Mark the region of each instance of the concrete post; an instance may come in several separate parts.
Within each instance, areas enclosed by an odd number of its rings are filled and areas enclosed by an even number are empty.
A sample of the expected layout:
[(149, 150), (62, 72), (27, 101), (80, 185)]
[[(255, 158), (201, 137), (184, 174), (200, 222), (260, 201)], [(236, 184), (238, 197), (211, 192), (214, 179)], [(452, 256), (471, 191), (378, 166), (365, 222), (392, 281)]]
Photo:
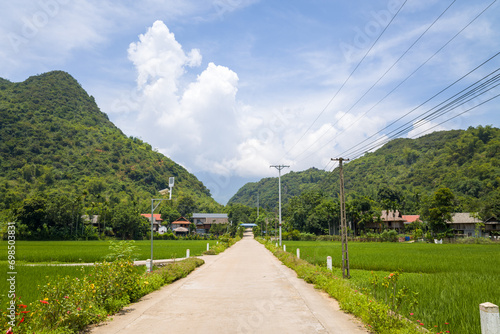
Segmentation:
[(332, 269), (332, 258), (333, 257), (329, 256), (327, 258), (327, 269), (331, 271)]
[(283, 251), (286, 252), (286, 245), (283, 245)]
[(301, 249), (297, 248), (297, 258), (300, 259), (300, 250)]
[(497, 305), (488, 302), (480, 304), (480, 312), (481, 330), (481, 334), (500, 334), (500, 323), (499, 308)]
[(210, 246), (208, 242), (207, 244), (207, 249), (205, 250), (209, 251)]
[(147, 272), (151, 272), (152, 268), (152, 263), (151, 259), (147, 259), (146, 262), (146, 270)]
[(186, 258), (189, 258), (190, 256), (190, 251), (191, 250), (187, 249), (186, 254)]
[(275, 246), (278, 247), (278, 243), (277, 242)]

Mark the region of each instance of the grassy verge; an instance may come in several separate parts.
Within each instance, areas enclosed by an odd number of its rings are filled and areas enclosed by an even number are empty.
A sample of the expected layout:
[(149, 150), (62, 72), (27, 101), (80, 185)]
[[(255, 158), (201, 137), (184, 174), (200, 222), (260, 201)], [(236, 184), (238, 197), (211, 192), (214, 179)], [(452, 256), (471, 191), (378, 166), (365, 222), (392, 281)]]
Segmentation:
[(221, 237), (217, 243), (212, 246), (211, 246), (209, 250), (203, 252), (203, 255), (216, 255), (222, 252), (233, 245), (238, 241), (242, 239), (239, 236), (235, 238), (227, 238)]
[(17, 333), (51, 333), (56, 334), (77, 333), (90, 324), (101, 322), (131, 302), (136, 301), (143, 296), (163, 286), (187, 275), (197, 267), (203, 264), (203, 260), (195, 258), (191, 258), (169, 264), (150, 273), (144, 273), (144, 267), (140, 268), (134, 267), (132, 262), (128, 260), (119, 260), (112, 262), (103, 262), (91, 267), (82, 268), (82, 273), (81, 277), (69, 276), (59, 276), (40, 286), (37, 300), (26, 304), (18, 297), (11, 306), (10, 302), (2, 307), (1, 314), (0, 331), (7, 332), (10, 327)]
[(396, 333), (423, 333), (425, 330), (412, 321), (398, 315), (390, 306), (378, 301), (372, 296), (364, 293), (360, 291), (348, 281), (340, 278), (339, 272), (331, 272), (319, 266), (313, 265), (306, 261), (299, 259), (295, 256), (276, 247), (272, 244), (266, 243), (266, 248), (268, 249), (287, 266), (297, 272), (298, 276), (307, 282), (315, 285), (316, 288), (323, 290), (338, 301), (341, 308), (345, 311), (354, 315), (363, 321), (369, 330), (379, 333), (389, 334)]

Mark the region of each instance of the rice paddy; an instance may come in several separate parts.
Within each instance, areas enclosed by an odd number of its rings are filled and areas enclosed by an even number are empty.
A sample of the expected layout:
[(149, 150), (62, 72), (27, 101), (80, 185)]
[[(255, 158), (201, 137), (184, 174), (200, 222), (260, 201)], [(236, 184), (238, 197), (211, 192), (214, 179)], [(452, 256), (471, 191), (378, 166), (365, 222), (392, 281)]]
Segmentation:
[[(399, 287), (406, 286), (418, 294), (417, 298), (418, 304), (410, 308), (403, 303), (400, 313), (404, 316), (424, 324), (431, 332), (472, 333), (480, 332), (479, 303), (490, 302), (500, 306), (500, 244), (477, 245), (444, 244), (440, 245), (419, 243), (414, 244), (396, 243), (351, 243), (349, 245), (349, 257), (351, 272), (351, 281), (354, 287), (366, 292), (372, 291), (372, 271), (379, 277), (387, 276), (392, 272), (401, 272)], [(337, 272), (341, 264), (341, 243), (335, 242), (285, 241), (286, 250), (296, 255), (296, 249), (300, 248), (301, 258), (317, 265), (326, 266), (326, 258), (330, 255)]]
[[(60, 276), (83, 277), (82, 266), (29, 266), (25, 264), (38, 263), (91, 263), (103, 261), (110, 252), (110, 242), (106, 241), (16, 241), (16, 295), (26, 303), (32, 302), (38, 298), (38, 285), (44, 285)], [(212, 240), (154, 240), (154, 259), (165, 259), (185, 257), (188, 248), (191, 256), (201, 255), (206, 250), (207, 244), (213, 245), (218, 241)], [(1, 278), (0, 285), (0, 309), (2, 309), (7, 301), (8, 289), (7, 273), (11, 271), (8, 267), (7, 261), (0, 261)], [(145, 260), (151, 258), (151, 244), (149, 240), (133, 242), (137, 248), (133, 258), (137, 260)], [(0, 244), (0, 254), (6, 254), (0, 258), (7, 259), (7, 242), (3, 241)]]

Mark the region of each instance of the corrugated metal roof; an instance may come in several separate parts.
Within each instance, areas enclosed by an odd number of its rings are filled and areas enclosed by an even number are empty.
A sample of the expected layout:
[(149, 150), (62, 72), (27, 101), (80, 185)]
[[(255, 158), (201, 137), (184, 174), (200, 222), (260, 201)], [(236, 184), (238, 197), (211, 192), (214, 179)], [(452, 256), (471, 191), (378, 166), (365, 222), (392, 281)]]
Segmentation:
[(228, 215), (224, 213), (193, 213), (192, 218), (226, 218), (227, 220), (228, 216)]
[(470, 213), (452, 213), (452, 221), (451, 223), (455, 224), (474, 223), (474, 224), (483, 222), (481, 220), (474, 217), (472, 217)]

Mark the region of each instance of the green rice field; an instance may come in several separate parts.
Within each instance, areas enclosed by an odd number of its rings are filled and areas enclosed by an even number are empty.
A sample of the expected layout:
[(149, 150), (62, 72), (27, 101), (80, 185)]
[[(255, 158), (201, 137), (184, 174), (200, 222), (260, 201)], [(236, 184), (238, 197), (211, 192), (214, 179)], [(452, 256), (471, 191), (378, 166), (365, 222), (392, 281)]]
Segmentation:
[[(111, 252), (109, 248), (111, 242), (105, 241), (16, 241), (16, 261), (34, 263), (43, 262), (84, 263), (91, 263), (104, 260), (106, 256)], [(214, 240), (154, 240), (154, 259), (165, 259), (185, 257), (187, 249), (190, 249), (190, 256), (200, 255), (206, 248), (207, 242), (211, 246), (217, 242)], [(145, 260), (150, 258), (151, 250), (151, 244), (149, 240), (134, 241), (137, 251), (134, 257), (137, 260)], [(0, 244), (0, 254), (7, 254), (7, 242), (3, 241)]]
[[(351, 281), (354, 287), (362, 291), (371, 293), (372, 287), (371, 281), (374, 274), (381, 278), (392, 272), (401, 272), (399, 287), (405, 286), (418, 293), (416, 306), (410, 308), (404, 303), (400, 311), (402, 315), (422, 324), (433, 333), (443, 332), (458, 333), (480, 333), (479, 304), (488, 301), (500, 306), (500, 244), (475, 245), (445, 244), (440, 245), (419, 243), (368, 243), (350, 242), (349, 247), (349, 257), (351, 273)], [(300, 257), (314, 264), (326, 266), (326, 257), (331, 255), (335, 272), (340, 273), (341, 257), (341, 246), (340, 242), (283, 241), (287, 251), (296, 254), (296, 249), (300, 248)]]
[[(38, 299), (38, 285), (44, 285), (59, 276), (83, 277), (82, 266), (30, 266), (26, 264), (35, 263), (90, 263), (102, 261), (111, 252), (109, 248), (111, 242), (105, 241), (16, 241), (16, 295), (22, 298), (23, 302), (28, 303)], [(215, 244), (216, 240), (156, 240), (154, 244), (154, 259), (165, 259), (185, 257), (188, 248), (191, 256), (201, 255), (206, 249), (207, 242), (211, 246)], [(0, 254), (6, 254), (0, 258), (0, 280), (0, 309), (4, 308), (8, 293), (7, 273), (10, 272), (7, 262), (7, 242), (3, 241), (0, 244)], [(134, 245), (138, 248), (133, 258), (139, 260), (149, 259), (151, 254), (150, 241), (135, 241)]]

